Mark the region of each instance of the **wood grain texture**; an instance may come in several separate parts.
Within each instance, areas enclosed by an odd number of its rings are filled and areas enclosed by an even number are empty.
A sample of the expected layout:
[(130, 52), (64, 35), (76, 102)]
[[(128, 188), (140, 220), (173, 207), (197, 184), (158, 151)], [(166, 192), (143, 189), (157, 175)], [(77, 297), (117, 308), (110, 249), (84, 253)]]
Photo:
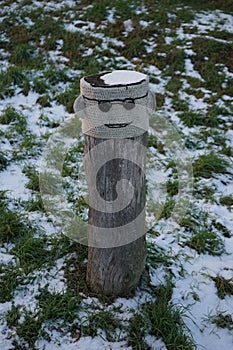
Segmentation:
[[(112, 213), (106, 212), (106, 208), (102, 207), (97, 209), (90, 206), (88, 222), (90, 224), (89, 231), (89, 235), (92, 235), (91, 226), (103, 228), (107, 228), (111, 235), (111, 229), (126, 225), (134, 220), (143, 210), (145, 206), (145, 174), (143, 170), (145, 162), (145, 153), (142, 149), (141, 144), (145, 146), (147, 141), (147, 132), (134, 138), (129, 138), (136, 144), (129, 152), (137, 152), (138, 164), (123, 158), (126, 151), (127, 139), (123, 139), (120, 143), (123, 157), (114, 159), (105, 163), (99, 170), (96, 175), (96, 186), (100, 195), (105, 201), (107, 206), (109, 201), (114, 201), (119, 194), (116, 190), (117, 183), (122, 179), (128, 180), (133, 186), (134, 190), (134, 194), (129, 204), (122, 210)], [(94, 292), (109, 295), (129, 295), (136, 288), (145, 265), (146, 253), (146, 241), (144, 231), (144, 222), (135, 228), (136, 232), (135, 239), (131, 240), (130, 243), (109, 248), (97, 248), (90, 245), (88, 249), (88, 262), (86, 279), (89, 286)], [(95, 138), (91, 136), (84, 135), (85, 139), (85, 146), (84, 150), (85, 154), (98, 144), (102, 143), (101, 147), (104, 156), (105, 147), (110, 147), (105, 143), (106, 139)], [(89, 157), (86, 175), (89, 191), (94, 184), (90, 182), (90, 169), (95, 169), (95, 157)], [(111, 140), (113, 147), (119, 147), (119, 141)], [(124, 182), (121, 194), (126, 193), (127, 182)], [(140, 162), (143, 164), (140, 168)]]

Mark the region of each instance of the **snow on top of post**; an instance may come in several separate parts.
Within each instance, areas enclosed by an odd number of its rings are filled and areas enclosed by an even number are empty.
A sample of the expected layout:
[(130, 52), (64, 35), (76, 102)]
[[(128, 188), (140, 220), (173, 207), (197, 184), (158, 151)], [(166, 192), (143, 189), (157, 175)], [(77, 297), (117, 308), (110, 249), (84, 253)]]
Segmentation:
[(101, 76), (101, 80), (103, 80), (106, 85), (123, 85), (134, 84), (139, 83), (144, 80), (147, 80), (147, 75), (144, 74), (139, 72), (126, 70), (117, 70), (103, 75)]

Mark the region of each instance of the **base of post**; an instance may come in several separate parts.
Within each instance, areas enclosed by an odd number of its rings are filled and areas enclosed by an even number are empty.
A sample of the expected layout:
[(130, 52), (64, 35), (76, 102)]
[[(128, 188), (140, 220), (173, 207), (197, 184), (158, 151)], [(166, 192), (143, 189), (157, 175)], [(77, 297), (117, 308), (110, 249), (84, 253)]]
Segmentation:
[(112, 248), (99, 248), (89, 247), (88, 256), (88, 262), (86, 280), (89, 287), (92, 291), (98, 294), (102, 294), (108, 296), (129, 296), (134, 292), (138, 285), (140, 278), (145, 266), (146, 252), (146, 242), (145, 235), (137, 240), (128, 244), (128, 245)]

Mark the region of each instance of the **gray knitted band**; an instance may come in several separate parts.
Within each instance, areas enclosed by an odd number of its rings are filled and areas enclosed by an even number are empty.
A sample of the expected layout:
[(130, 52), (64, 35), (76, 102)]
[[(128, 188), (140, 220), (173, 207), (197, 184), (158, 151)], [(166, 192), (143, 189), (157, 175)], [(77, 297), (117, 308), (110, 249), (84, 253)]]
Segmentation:
[(117, 86), (100, 86), (102, 87), (94, 86), (88, 82), (85, 77), (81, 79), (80, 84), (80, 90), (82, 95), (90, 99), (103, 100), (110, 100), (139, 97), (146, 95), (148, 91), (148, 85), (149, 81), (148, 76), (144, 75), (145, 76), (144, 80), (141, 80), (140, 83), (123, 85), (118, 84)]
[[(109, 139), (110, 138), (122, 138), (135, 137), (144, 133), (149, 128), (149, 118), (148, 109), (154, 109), (155, 105), (155, 98), (149, 90), (149, 77), (141, 73), (128, 71), (115, 71), (111, 73), (94, 76), (86, 77), (82, 78), (80, 82), (81, 94), (75, 101), (74, 106), (74, 110), (82, 119), (82, 130), (84, 134), (96, 137)], [(112, 84), (106, 84), (101, 78), (106, 76), (111, 79), (111, 74), (116, 78), (118, 73), (122, 75), (134, 75), (131, 83), (122, 79), (122, 83)], [(103, 112), (99, 107), (100, 102), (105, 102), (110, 103), (111, 107), (107, 112)], [(123, 106), (125, 100), (129, 100), (134, 103), (132, 109), (129, 110)]]

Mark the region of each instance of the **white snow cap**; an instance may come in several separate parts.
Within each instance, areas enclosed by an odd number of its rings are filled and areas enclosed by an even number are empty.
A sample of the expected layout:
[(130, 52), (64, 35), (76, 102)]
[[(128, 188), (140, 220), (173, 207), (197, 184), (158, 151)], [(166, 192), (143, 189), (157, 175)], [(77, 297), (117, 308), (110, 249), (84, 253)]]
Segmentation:
[(105, 84), (110, 85), (115, 85), (119, 84), (122, 85), (133, 84), (138, 83), (144, 80), (148, 80), (147, 75), (144, 74), (139, 72), (127, 70), (118, 70), (111, 72), (101, 76), (101, 79), (104, 80)]

